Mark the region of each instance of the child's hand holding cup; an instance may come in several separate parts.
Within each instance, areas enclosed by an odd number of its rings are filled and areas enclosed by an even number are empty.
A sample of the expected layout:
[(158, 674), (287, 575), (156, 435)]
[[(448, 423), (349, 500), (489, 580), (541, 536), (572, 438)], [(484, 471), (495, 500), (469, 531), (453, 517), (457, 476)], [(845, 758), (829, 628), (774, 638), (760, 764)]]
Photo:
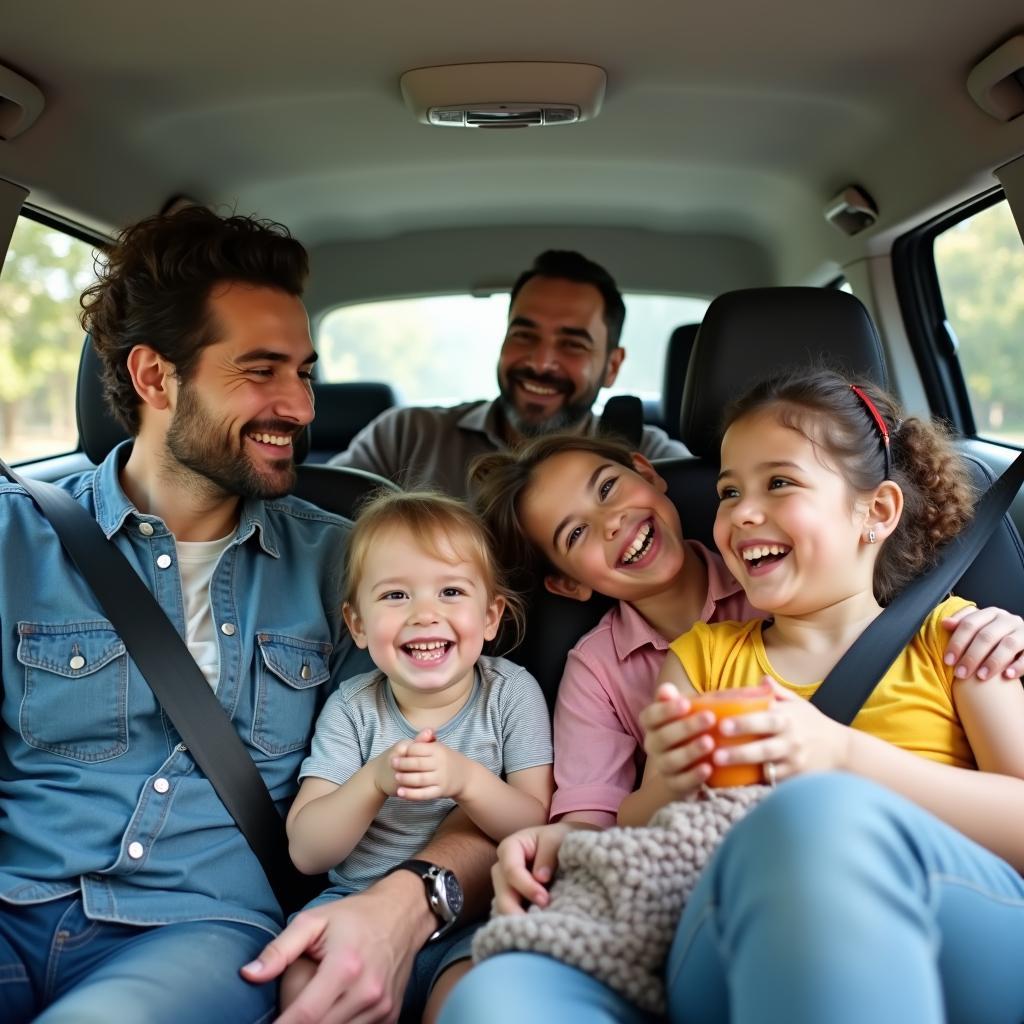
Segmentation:
[[(689, 713), (710, 712), (715, 716), (715, 723), (707, 733), (713, 740), (715, 749), (747, 744), (763, 737), (756, 735), (722, 735), (719, 726), (723, 720), (730, 717), (768, 710), (773, 703), (772, 689), (767, 683), (754, 687), (747, 687), (715, 691), (699, 695), (690, 699), (691, 708)], [(701, 760), (711, 764), (712, 770), (705, 783), (712, 787), (726, 787), (759, 784), (764, 781), (763, 767), (760, 763), (716, 765), (711, 760), (712, 750)]]

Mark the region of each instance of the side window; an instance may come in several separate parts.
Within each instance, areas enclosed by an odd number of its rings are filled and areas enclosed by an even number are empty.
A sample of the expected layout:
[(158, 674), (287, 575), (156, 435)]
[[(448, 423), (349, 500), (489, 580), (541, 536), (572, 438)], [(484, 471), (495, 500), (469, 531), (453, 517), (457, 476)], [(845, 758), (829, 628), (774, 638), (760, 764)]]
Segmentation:
[[(494, 396), (497, 390), (495, 375), (498, 354), (506, 332), (508, 294), (497, 294), (485, 298), (457, 295), (375, 302), (337, 308), (324, 315), (317, 332), (318, 372), (325, 381), (380, 380), (394, 385), (404, 403), (445, 405)], [(680, 324), (701, 321), (709, 300), (677, 296), (625, 294), (627, 313), (621, 344), (629, 353), (615, 386), (602, 394), (630, 393), (645, 398), (660, 399), (666, 347), (671, 331)]]
[(73, 451), (78, 445), (75, 411), (75, 384), (83, 337), (78, 319), (80, 294), (95, 278), (92, 246), (53, 227), (22, 216), (18, 221), (0, 273), (0, 453), (12, 464)]
[(979, 436), (1018, 445), (1024, 444), (1024, 389), (1020, 371), (1020, 358), (1024, 341), (1024, 246), (1007, 203), (1002, 201), (962, 221), (935, 237), (934, 245), (935, 264), (945, 312), (959, 341), (959, 358)]

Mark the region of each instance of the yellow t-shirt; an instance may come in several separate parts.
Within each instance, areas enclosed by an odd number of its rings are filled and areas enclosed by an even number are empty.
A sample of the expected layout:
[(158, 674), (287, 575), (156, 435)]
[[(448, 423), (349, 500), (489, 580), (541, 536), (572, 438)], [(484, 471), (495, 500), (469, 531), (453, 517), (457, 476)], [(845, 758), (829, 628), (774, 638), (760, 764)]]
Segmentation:
[[(971, 603), (951, 596), (932, 611), (917, 634), (876, 687), (852, 723), (853, 727), (937, 762), (970, 768), (977, 766), (952, 700), (953, 668), (942, 663), (949, 634), (939, 622)], [(782, 678), (771, 666), (764, 647), (761, 621), (743, 622), (700, 623), (670, 644), (696, 690), (706, 692), (757, 685), (765, 674), (799, 696), (809, 699), (820, 684), (795, 685)]]

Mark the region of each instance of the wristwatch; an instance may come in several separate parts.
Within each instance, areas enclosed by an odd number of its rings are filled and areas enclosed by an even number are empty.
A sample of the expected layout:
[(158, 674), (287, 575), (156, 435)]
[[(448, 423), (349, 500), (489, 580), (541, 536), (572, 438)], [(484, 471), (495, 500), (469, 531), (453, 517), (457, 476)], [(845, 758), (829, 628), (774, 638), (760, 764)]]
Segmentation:
[(401, 862), (390, 869), (387, 874), (400, 870), (408, 870), (419, 876), (424, 882), (428, 904), (431, 910), (439, 920), (440, 926), (427, 938), (427, 943), (434, 941), (451, 930), (456, 923), (463, 907), (464, 898), (461, 886), (455, 874), (450, 870), (423, 860), (411, 859)]

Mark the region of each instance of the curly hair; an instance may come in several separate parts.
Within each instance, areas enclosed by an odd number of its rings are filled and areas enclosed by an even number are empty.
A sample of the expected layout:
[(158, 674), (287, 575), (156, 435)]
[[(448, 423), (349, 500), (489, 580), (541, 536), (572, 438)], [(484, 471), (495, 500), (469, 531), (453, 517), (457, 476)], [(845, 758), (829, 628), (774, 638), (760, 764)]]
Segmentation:
[(506, 649), (517, 646), (525, 631), (525, 606), (522, 598), (507, 582), (499, 560), (495, 555), (493, 540), (484, 522), (461, 500), (430, 490), (396, 492), (389, 489), (373, 492), (360, 508), (347, 547), (345, 557), (345, 601), (355, 607), (357, 591), (365, 573), (365, 563), (370, 550), (387, 531), (405, 530), (421, 548), (440, 560), (448, 560), (452, 551), (479, 570), (490, 598), (503, 597), (506, 604), (505, 620), (511, 624), (511, 640)]
[(308, 256), (303, 246), (279, 223), (241, 216), (222, 217), (203, 207), (191, 206), (172, 214), (151, 217), (123, 230), (104, 261), (97, 260), (98, 281), (83, 293), (81, 321), (103, 363), (104, 395), (112, 413), (131, 434), (137, 434), (140, 426), (140, 402), (127, 368), (127, 356), (135, 345), (148, 345), (169, 361), (183, 383), (189, 379), (202, 349), (217, 340), (217, 328), (209, 313), (207, 298), (215, 285), (232, 282), (275, 288), (300, 297), (308, 274)]
[(570, 433), (557, 433), (538, 437), (515, 449), (490, 453), (476, 458), (470, 466), (470, 484), (474, 506), (487, 525), (495, 542), (499, 559), (517, 588), (528, 589), (544, 574), (557, 571), (528, 537), (520, 519), (520, 502), (538, 467), (552, 457), (570, 451), (586, 452), (633, 469), (633, 451), (627, 445), (605, 437), (593, 437)]
[(904, 508), (897, 528), (882, 545), (875, 565), (873, 582), (876, 599), (885, 606), (907, 583), (935, 563), (939, 548), (960, 531), (973, 515), (975, 493), (966, 465), (953, 447), (947, 426), (913, 417), (905, 419), (897, 400), (867, 380), (853, 379), (835, 371), (817, 369), (791, 372), (760, 383), (733, 404), (725, 418), (726, 428), (740, 419), (765, 409), (773, 409), (782, 425), (799, 431), (832, 460), (853, 491), (868, 492), (887, 479), (885, 449), (879, 426), (853, 386), (859, 388), (876, 407), (889, 431), (891, 468), (888, 475), (903, 491)]

